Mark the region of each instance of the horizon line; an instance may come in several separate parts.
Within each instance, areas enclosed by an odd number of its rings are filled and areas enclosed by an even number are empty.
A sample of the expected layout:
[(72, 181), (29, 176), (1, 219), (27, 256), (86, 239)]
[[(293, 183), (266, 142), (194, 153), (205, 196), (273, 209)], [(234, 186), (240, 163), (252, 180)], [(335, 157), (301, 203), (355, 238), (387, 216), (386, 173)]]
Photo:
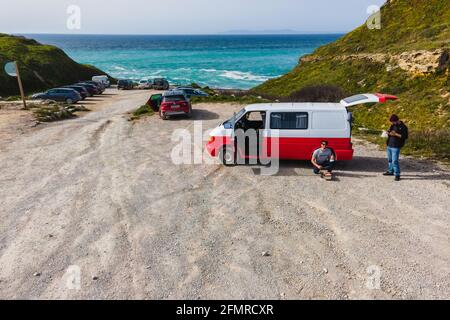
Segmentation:
[(181, 34), (155, 34), (133, 33), (128, 34), (124, 33), (62, 33), (40, 32), (37, 33), (33, 32), (15, 32), (9, 34), (14, 35), (54, 35), (75, 36), (79, 35), (94, 36), (222, 36), (245, 35), (256, 35), (254, 36), (263, 35), (319, 35), (341, 35), (349, 32), (327, 32), (293, 33), (203, 33)]

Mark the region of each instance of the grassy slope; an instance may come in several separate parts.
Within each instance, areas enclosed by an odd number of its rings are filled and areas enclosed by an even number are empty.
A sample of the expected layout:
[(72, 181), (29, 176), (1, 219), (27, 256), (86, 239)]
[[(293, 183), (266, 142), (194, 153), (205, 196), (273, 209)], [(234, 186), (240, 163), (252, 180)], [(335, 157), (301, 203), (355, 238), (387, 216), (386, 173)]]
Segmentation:
[(0, 96), (18, 95), (19, 93), (16, 79), (8, 76), (3, 69), (5, 63), (14, 60), (18, 61), (25, 90), (29, 93), (53, 87), (72, 83), (81, 80), (89, 79), (94, 75), (106, 74), (93, 66), (79, 64), (71, 59), (60, 49), (53, 46), (40, 44), (34, 40), (25, 38), (0, 34)]
[(385, 64), (370, 61), (366, 59), (348, 60), (335, 59), (336, 56), (358, 53), (389, 53), (394, 54), (414, 50), (429, 50), (449, 47), (450, 31), (450, 0), (397, 0), (386, 4), (382, 9), (382, 30), (370, 30), (364, 25), (351, 32), (334, 43), (319, 48), (311, 55), (321, 60), (302, 63), (285, 76), (271, 80), (253, 89), (254, 93), (279, 97), (287, 96), (306, 86), (328, 84), (340, 87), (349, 95), (364, 92), (381, 92), (399, 95), (400, 100), (383, 105), (361, 106), (354, 108), (356, 125), (376, 130), (380, 130), (389, 126), (386, 120), (391, 113), (396, 113), (407, 121), (412, 133), (405, 153), (431, 156), (444, 154), (450, 160), (450, 114), (449, 97), (444, 95), (450, 90), (449, 72), (417, 77), (413, 77), (400, 69), (387, 71)]
[(317, 52), (319, 55), (332, 54), (336, 52), (343, 53), (370, 52), (397, 52), (426, 49), (430, 50), (443, 47), (448, 46), (450, 37), (450, 2), (447, 0), (397, 0), (389, 2), (382, 8), (381, 15), (381, 30), (370, 30), (364, 25), (349, 33), (334, 43), (318, 49)]

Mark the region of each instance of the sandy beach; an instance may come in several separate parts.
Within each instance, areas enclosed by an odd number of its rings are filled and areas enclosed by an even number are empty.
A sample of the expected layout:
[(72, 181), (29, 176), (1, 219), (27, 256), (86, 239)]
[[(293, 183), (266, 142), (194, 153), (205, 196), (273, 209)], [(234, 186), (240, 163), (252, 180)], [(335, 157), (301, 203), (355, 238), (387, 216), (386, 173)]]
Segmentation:
[[(276, 176), (261, 176), (257, 167), (248, 166), (226, 167), (216, 164), (174, 165), (169, 157), (176, 143), (170, 139), (177, 127), (193, 131), (193, 120), (202, 120), (203, 129), (211, 129), (243, 106), (229, 104), (195, 104), (193, 118), (163, 121), (156, 115), (129, 122), (129, 113), (147, 101), (151, 91), (118, 91), (110, 88), (103, 95), (82, 103), (91, 110), (74, 119), (36, 126), (29, 111), (0, 109), (0, 255), (0, 299), (373, 299), (449, 299), (450, 275), (449, 218), (450, 174), (448, 169), (431, 161), (402, 158), (404, 178), (399, 185), (381, 174), (386, 168), (385, 154), (375, 146), (363, 141), (355, 141), (355, 160), (338, 166), (336, 182), (323, 181), (313, 174), (309, 163), (284, 161)], [(79, 287), (67, 280), (78, 269)]]

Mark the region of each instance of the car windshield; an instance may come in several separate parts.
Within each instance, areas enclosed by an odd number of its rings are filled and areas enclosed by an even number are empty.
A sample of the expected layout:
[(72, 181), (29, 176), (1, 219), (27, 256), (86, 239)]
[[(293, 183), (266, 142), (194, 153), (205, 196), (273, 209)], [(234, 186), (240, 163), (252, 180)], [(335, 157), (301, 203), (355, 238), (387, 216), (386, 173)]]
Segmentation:
[(185, 101), (185, 97), (182, 95), (174, 95), (172, 96), (167, 96), (164, 98), (165, 102), (174, 102), (178, 101), (182, 100), (180, 101)]

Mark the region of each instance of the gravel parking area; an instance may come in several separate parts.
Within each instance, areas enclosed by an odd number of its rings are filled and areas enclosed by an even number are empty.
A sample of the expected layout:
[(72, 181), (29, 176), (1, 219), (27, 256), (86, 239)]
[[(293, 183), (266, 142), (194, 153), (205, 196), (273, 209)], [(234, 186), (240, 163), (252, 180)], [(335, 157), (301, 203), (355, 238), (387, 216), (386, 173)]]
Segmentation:
[(399, 183), (380, 175), (386, 168), (385, 153), (367, 142), (356, 141), (354, 162), (339, 165), (334, 183), (315, 177), (308, 162), (283, 161), (276, 176), (260, 176), (258, 167), (246, 166), (226, 167), (216, 164), (174, 165), (171, 160), (171, 153), (176, 143), (170, 138), (176, 129), (183, 128), (193, 132), (193, 120), (202, 120), (203, 129), (211, 129), (242, 107), (228, 104), (195, 104), (193, 118), (162, 121), (157, 115), (128, 122), (128, 113), (147, 101), (150, 91), (109, 91), (86, 106), (93, 111), (75, 119), (42, 125), (15, 136), (0, 134), (0, 298), (77, 299), (403, 299), (450, 299), (450, 293), (450, 173), (447, 168), (428, 161), (401, 159), (405, 178)]

